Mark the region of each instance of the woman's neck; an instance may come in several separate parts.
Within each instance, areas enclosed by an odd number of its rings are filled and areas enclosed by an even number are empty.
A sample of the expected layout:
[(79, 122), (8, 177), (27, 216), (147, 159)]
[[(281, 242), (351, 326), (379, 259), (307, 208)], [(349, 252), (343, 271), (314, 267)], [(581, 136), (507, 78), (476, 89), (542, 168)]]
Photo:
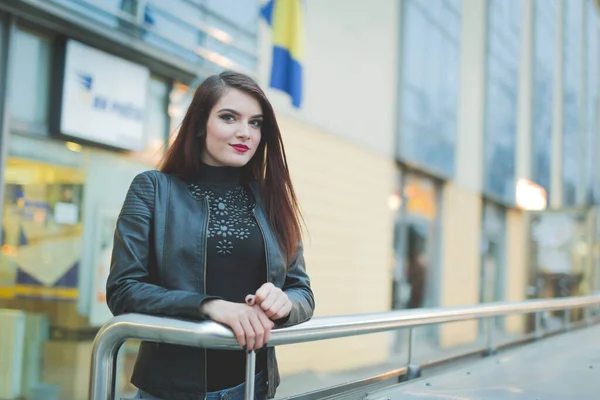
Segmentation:
[(213, 166), (203, 163), (202, 162), (201, 181), (205, 182), (209, 184), (237, 185), (241, 182), (241, 177), (243, 168), (239, 167), (223, 166)]

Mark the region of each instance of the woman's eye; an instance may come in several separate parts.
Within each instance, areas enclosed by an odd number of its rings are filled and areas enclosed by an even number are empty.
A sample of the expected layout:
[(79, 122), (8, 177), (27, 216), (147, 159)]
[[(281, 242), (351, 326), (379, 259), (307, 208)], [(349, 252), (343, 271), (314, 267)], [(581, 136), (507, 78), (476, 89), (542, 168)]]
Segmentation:
[(262, 126), (262, 121), (258, 120), (253, 120), (255, 121), (251, 121), (251, 125), (255, 127), (257, 127), (257, 128)]
[(231, 122), (235, 120), (234, 116), (229, 114), (223, 114), (225, 115), (220, 115), (220, 118), (224, 120), (224, 121)]

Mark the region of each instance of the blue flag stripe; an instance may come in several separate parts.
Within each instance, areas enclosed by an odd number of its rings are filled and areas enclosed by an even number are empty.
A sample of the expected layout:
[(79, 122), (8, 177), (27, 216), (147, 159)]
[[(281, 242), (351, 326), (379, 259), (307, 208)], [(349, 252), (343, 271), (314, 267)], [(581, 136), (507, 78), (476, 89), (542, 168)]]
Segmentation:
[(272, 24), (272, 17), (274, 5), (274, 0), (269, 0), (262, 6), (260, 10), (260, 14), (271, 27)]
[(273, 52), (272, 69), (270, 86), (288, 93), (292, 98), (292, 102), (295, 107), (300, 107), (302, 100), (302, 66), (297, 60), (293, 59), (290, 52), (286, 49), (278, 46), (273, 46)]

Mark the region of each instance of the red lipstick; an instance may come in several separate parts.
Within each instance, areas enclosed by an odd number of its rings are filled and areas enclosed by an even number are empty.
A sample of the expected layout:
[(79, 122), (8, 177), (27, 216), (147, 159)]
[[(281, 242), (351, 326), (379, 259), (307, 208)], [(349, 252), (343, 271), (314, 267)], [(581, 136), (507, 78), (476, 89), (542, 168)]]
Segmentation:
[(249, 147), (243, 144), (235, 144), (230, 146), (240, 153), (244, 153), (248, 151), (249, 149)]

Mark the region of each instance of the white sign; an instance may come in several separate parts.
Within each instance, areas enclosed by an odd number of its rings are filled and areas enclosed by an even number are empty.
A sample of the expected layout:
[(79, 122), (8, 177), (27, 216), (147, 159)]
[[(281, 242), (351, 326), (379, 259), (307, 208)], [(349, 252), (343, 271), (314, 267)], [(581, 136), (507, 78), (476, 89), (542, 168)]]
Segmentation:
[(94, 250), (94, 259), (93, 268), (94, 274), (92, 280), (92, 284), (89, 321), (90, 325), (95, 326), (100, 326), (107, 322), (113, 316), (106, 303), (106, 285), (110, 269), (114, 233), (118, 216), (118, 210), (101, 209), (97, 212), (94, 238), (96, 246)]
[(54, 217), (55, 221), (58, 224), (73, 225), (77, 224), (78, 220), (79, 209), (76, 204), (68, 203), (55, 203)]
[(144, 114), (146, 110), (146, 97), (149, 78), (149, 72), (147, 68), (82, 44), (69, 39), (66, 49), (60, 131), (65, 135), (128, 150), (143, 150), (145, 146), (144, 127)]
[(538, 265), (542, 270), (552, 273), (568, 273), (572, 272), (572, 252), (577, 233), (576, 221), (573, 216), (567, 214), (551, 213), (543, 213), (532, 224), (532, 236), (537, 244), (537, 259)]

